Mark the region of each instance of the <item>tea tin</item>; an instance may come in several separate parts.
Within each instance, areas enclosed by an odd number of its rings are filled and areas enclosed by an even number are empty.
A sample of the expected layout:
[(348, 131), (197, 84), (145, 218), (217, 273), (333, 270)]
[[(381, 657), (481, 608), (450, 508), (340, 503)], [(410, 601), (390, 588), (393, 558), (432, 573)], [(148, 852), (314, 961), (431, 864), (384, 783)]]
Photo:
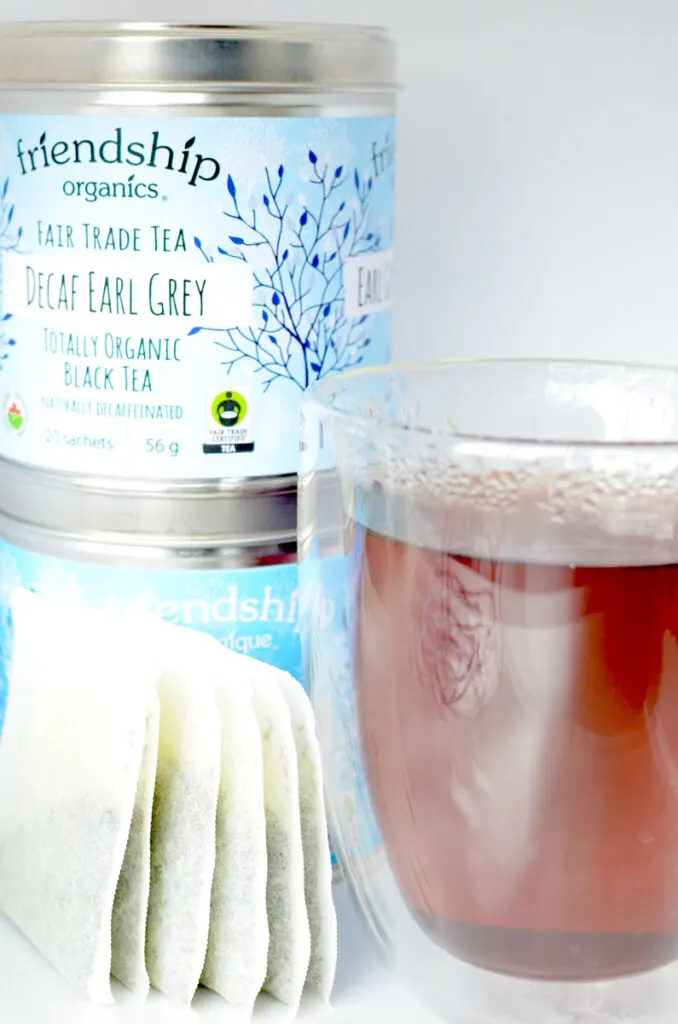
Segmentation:
[(384, 30), (343, 26), (269, 24), (229, 26), (94, 22), (5, 25), (0, 33), (0, 458), (34, 468), (123, 480), (164, 481), (168, 489), (183, 481), (242, 480), (293, 475), (297, 471), (299, 402), (304, 389), (319, 379), (353, 367), (388, 362), (390, 343), (396, 146), (394, 45)]
[(8, 666), (11, 655), (11, 592), (18, 587), (28, 588), (60, 602), (115, 611), (137, 608), (172, 623), (204, 631), (229, 648), (283, 668), (303, 682), (300, 631), (296, 530), (296, 489), (294, 483), (282, 478), (263, 492), (248, 482), (237, 489), (206, 492), (190, 485), (168, 497), (162, 490), (139, 492), (111, 488), (106, 480), (74, 480), (63, 474), (41, 472), (7, 465), (0, 467), (0, 732), (6, 699)]

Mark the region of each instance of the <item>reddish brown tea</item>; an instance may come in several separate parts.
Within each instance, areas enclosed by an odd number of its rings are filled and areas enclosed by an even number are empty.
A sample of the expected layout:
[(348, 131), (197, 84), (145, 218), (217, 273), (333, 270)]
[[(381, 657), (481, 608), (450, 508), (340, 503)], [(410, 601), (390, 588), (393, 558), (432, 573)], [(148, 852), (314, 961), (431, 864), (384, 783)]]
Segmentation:
[(433, 939), (456, 956), (484, 968), (527, 977), (582, 980), (617, 976), (650, 969), (678, 958), (678, 565), (555, 565), (481, 560), (423, 548), (370, 532), (365, 538), (356, 656), (359, 718), (370, 791), (392, 867), (410, 909)]

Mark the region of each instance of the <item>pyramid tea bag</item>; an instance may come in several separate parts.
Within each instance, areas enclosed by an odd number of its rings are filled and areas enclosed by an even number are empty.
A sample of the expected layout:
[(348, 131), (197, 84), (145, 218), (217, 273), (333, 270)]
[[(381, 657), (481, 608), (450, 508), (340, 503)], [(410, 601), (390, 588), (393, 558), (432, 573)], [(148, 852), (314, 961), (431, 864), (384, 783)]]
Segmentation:
[(111, 937), (114, 900), (128, 840), (147, 735), (147, 719), (158, 671), (133, 637), (122, 637), (122, 626), (116, 619), (98, 612), (70, 608), (22, 590), (12, 595), (13, 642), (7, 711), (0, 749), (0, 908), (78, 992), (97, 1002), (110, 1002)]
[[(267, 974), (263, 990), (289, 1006), (294, 1014), (298, 1010), (306, 981), (311, 953), (311, 938), (305, 898), (304, 877), (304, 858), (301, 831), (298, 764), (295, 741), (288, 706), (271, 668), (248, 658), (254, 705), (261, 732), (263, 749), (268, 861), (267, 902), (270, 938)], [(238, 655), (232, 655), (236, 662), (242, 661)]]
[(321, 758), (312, 705), (307, 695), (296, 679), (284, 672), (274, 669), (277, 680), (290, 712), (298, 759), (301, 828), (304, 856), (306, 905), (311, 933), (311, 953), (308, 980), (318, 991), (323, 1001), (329, 1002), (336, 974), (338, 949), (337, 920), (332, 891), (332, 869), (324, 794)]
[(217, 823), (217, 841), (208, 948), (202, 983), (249, 1016), (266, 979), (269, 938), (266, 895), (267, 875), (266, 819), (264, 797), (264, 774), (261, 735), (252, 702), (252, 694), (246, 664), (230, 660), (217, 642), (205, 636), (215, 662), (213, 674), (222, 721), (222, 761)]
[(150, 984), (145, 959), (145, 945), (150, 886), (151, 856), (151, 826), (159, 742), (160, 708), (158, 697), (154, 691), (147, 719), (145, 747), (128, 841), (113, 908), (112, 935), (112, 975), (138, 996), (144, 998), (148, 995)]
[(190, 1004), (200, 981), (207, 952), (211, 895), (216, 853), (216, 819), (221, 767), (221, 719), (211, 678), (212, 660), (206, 657), (201, 635), (186, 629), (150, 624), (145, 632), (162, 658), (162, 672), (157, 686), (160, 703), (160, 734), (151, 841), (151, 878), (146, 947), (146, 960), (151, 984), (179, 1003)]

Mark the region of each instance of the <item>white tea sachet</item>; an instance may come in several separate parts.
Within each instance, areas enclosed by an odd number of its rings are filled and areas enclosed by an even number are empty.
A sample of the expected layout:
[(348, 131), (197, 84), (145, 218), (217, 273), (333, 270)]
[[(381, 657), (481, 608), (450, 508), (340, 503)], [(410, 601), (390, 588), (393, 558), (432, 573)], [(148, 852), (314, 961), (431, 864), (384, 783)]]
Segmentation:
[(284, 672), (227, 650), (205, 634), (152, 620), (70, 608), (21, 590), (13, 597), (14, 643), (7, 714), (0, 750), (0, 906), (80, 993), (98, 1002), (111, 1001), (110, 972), (142, 998), (152, 984), (179, 1003), (190, 1003), (201, 980), (248, 1020), (261, 988), (285, 1005), (285, 1017), (296, 1016), (307, 979), (328, 1000), (336, 969), (336, 929), (319, 754), (311, 705), (300, 686)]
[(204, 655), (203, 636), (190, 630), (160, 625), (145, 631), (163, 662), (158, 688), (160, 703), (160, 734), (151, 841), (151, 879), (145, 960), (152, 985), (179, 1003), (189, 1004), (195, 995), (205, 963), (208, 939), (211, 895), (216, 853), (216, 819), (221, 767), (221, 721), (211, 678), (212, 661)]
[(73, 609), (23, 590), (12, 594), (13, 651), (9, 672), (8, 704), (0, 751), (0, 907), (78, 992), (97, 1002), (110, 1002), (111, 936), (114, 899), (128, 840), (147, 734), (147, 718), (157, 674), (152, 660), (115, 618), (93, 611)]
[(304, 856), (306, 905), (311, 933), (311, 953), (308, 980), (318, 991), (323, 1001), (329, 1003), (336, 976), (338, 951), (337, 919), (332, 890), (332, 867), (324, 793), (321, 757), (312, 705), (306, 693), (297, 681), (287, 673), (274, 669), (277, 680), (290, 712), (298, 759), (301, 828)]
[(145, 957), (146, 932), (150, 889), (151, 855), (151, 828), (159, 742), (160, 708), (158, 697), (154, 691), (147, 719), (145, 747), (128, 841), (113, 908), (112, 933), (112, 975), (138, 996), (144, 998), (148, 995), (150, 986)]
[(263, 755), (260, 730), (252, 702), (252, 693), (246, 666), (240, 666), (228, 659), (217, 642), (205, 637), (214, 646), (215, 662), (213, 676), (222, 722), (222, 761), (217, 823), (217, 850), (212, 894), (209, 942), (202, 983), (249, 1016), (266, 979), (269, 941), (267, 906), (267, 858)]
[[(264, 991), (289, 1006), (294, 1015), (298, 1010), (306, 981), (311, 956), (311, 938), (305, 898), (303, 845), (301, 835), (298, 762), (290, 713), (274, 672), (261, 663), (248, 658), (254, 705), (261, 732), (263, 749), (268, 861), (267, 902), (269, 929), (269, 946), (268, 967)], [(233, 662), (242, 664), (242, 656), (232, 654)]]

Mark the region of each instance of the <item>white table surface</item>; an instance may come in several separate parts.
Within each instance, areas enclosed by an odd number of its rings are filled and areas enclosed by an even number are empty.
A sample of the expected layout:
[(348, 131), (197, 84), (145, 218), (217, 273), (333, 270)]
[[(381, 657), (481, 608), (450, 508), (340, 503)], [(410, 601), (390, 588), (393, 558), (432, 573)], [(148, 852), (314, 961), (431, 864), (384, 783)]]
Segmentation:
[[(229, 1013), (225, 1003), (210, 993), (201, 993), (191, 1010), (178, 1009), (161, 995), (153, 992), (147, 1004), (136, 1002), (119, 986), (115, 986), (116, 1005), (111, 1007), (93, 1006), (74, 997), (69, 987), (16, 930), (0, 916), (0, 1024), (181, 1024), (220, 1021), (228, 1024)], [(340, 923), (340, 958), (338, 978), (332, 1010), (305, 1002), (299, 1020), (306, 1024), (436, 1024), (436, 1019), (423, 1010), (415, 1000), (397, 984), (381, 963), (375, 947), (354, 910), (344, 887), (335, 889)], [(255, 1024), (279, 1018), (280, 1007), (271, 1001), (261, 1001), (255, 1012)]]

